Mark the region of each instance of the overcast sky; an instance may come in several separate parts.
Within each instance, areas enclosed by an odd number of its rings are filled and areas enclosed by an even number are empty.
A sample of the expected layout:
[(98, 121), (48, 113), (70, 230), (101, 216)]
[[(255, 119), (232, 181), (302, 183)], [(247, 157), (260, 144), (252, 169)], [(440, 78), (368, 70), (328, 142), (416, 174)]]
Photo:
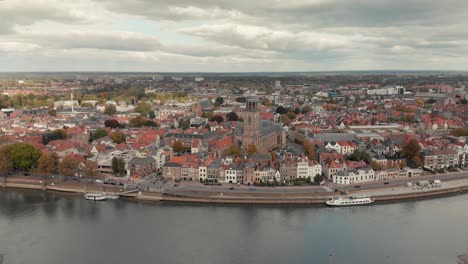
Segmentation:
[(204, 71), (209, 72), (371, 70), (399, 69), (404, 70), (468, 70), (468, 0), (325, 0), (156, 0), (0, 0), (0, 71)]

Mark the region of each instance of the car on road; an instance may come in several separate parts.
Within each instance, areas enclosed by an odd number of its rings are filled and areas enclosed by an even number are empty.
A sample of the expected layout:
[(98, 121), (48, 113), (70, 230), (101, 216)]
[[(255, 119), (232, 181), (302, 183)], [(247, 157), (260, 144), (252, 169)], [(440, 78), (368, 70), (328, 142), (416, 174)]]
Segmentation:
[(173, 184), (172, 187), (178, 187), (180, 185), (176, 184)]
[(384, 185), (388, 185), (390, 183), (388, 182), (384, 182)]
[(230, 187), (229, 190), (234, 190), (234, 187)]
[(96, 183), (102, 184), (104, 182), (102, 180), (98, 179), (96, 179), (95, 182)]
[(355, 188), (361, 188), (361, 186), (360, 185), (356, 185), (356, 186), (353, 187)]

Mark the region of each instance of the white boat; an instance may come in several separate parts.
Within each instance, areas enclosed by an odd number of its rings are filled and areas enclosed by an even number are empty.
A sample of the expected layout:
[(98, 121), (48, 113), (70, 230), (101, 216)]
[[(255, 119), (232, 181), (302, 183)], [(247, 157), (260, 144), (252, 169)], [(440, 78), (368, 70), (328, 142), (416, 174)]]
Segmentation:
[(326, 202), (327, 205), (332, 206), (351, 206), (368, 205), (373, 203), (374, 202), (374, 198), (366, 196), (362, 197), (356, 197), (351, 196), (347, 197), (333, 197), (329, 198)]
[(121, 196), (117, 195), (116, 195), (104, 193), (104, 197), (105, 195), (106, 199), (115, 200), (119, 198)]
[(84, 197), (86, 198), (84, 199), (95, 201), (102, 201), (107, 199), (106, 195), (102, 193), (85, 193)]

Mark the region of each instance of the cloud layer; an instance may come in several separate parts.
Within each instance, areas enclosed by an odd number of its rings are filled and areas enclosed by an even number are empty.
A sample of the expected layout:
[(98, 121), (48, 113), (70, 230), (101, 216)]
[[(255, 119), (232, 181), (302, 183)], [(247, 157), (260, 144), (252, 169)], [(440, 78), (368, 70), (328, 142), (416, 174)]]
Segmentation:
[(255, 1), (185, 0), (79, 0), (71, 1), (49, 0), (0, 0), (0, 66), (0, 71), (88, 70), (143, 71), (300, 71), (401, 69), (468, 70), (468, 1), (451, 0), (441, 1), (415, 0), (357, 0), (353, 1), (339, 0), (259, 0)]

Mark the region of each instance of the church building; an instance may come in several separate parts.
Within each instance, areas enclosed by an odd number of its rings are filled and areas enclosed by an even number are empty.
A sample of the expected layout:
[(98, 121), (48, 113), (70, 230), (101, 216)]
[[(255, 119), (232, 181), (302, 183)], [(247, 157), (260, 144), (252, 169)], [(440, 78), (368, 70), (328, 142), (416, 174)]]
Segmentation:
[(265, 120), (261, 120), (260, 116), (260, 112), (258, 109), (258, 98), (255, 96), (249, 96), (246, 100), (246, 110), (239, 114), (243, 119), (242, 123), (236, 127), (234, 134), (235, 143), (242, 149), (246, 150), (248, 146), (252, 144), (255, 145), (258, 153), (267, 153), (274, 149), (286, 147), (286, 133), (280, 124)]

